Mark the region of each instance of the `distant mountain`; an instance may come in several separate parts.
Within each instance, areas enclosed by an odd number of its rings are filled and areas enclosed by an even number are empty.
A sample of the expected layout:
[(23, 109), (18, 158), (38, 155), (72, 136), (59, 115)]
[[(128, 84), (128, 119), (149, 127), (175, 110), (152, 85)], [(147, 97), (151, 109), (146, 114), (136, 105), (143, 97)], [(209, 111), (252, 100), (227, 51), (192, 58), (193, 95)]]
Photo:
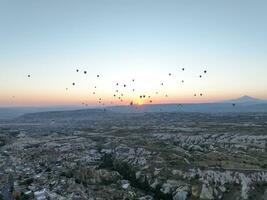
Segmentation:
[(265, 100), (259, 99), (245, 95), (245, 96), (240, 97), (240, 98), (229, 100), (222, 102), (223, 103), (228, 103), (243, 104), (251, 105), (258, 104), (262, 104), (267, 103), (267, 101)]
[[(244, 96), (239, 98), (225, 101), (221, 102), (210, 103), (190, 104), (187, 103), (183, 104), (178, 103), (176, 104), (150, 104), (139, 106), (115, 106), (105, 107), (105, 111), (111, 111), (110, 115), (117, 113), (134, 113), (157, 112), (190, 112), (211, 113), (240, 112), (267, 112), (267, 101), (265, 100), (258, 99), (248, 96)], [(37, 115), (39, 119), (55, 118), (60, 118), (64, 117), (73, 118), (90, 118), (98, 115), (96, 113), (103, 113), (103, 109), (87, 109), (77, 110), (82, 107), (49, 107), (45, 108), (0, 108), (0, 120), (13, 118), (21, 116), (27, 113), (38, 113), (38, 115), (34, 114), (27, 114), (26, 117), (33, 120)]]
[(123, 112), (121, 113), (127, 112), (125, 113), (132, 112), (202, 112), (206, 113), (211, 112), (261, 112), (267, 112), (267, 101), (265, 100), (258, 99), (248, 96), (244, 96), (237, 99), (229, 100), (221, 102), (210, 103), (190, 104), (184, 103), (186, 104), (161, 104), (145, 105), (136, 107), (128, 106), (117, 106), (106, 108), (109, 110), (115, 112)]
[(89, 119), (93, 120), (97, 119), (101, 119), (103, 115), (107, 115), (110, 113), (105, 111), (107, 110), (101, 109), (92, 108), (90, 109), (68, 110), (60, 111), (54, 111), (40, 112), (23, 114), (23, 115), (16, 118), (16, 120), (21, 121), (29, 121), (33, 122), (51, 120), (62, 120), (60, 119), (69, 120), (78, 120), (76, 119), (83, 120), (89, 120)]
[(259, 104), (249, 105), (238, 104), (234, 106), (229, 103), (207, 103), (203, 104), (170, 104), (144, 105), (140, 107), (128, 106), (117, 106), (107, 107), (104, 109), (89, 109), (66, 111), (56, 111), (33, 113), (25, 114), (19, 117), (15, 118), (16, 121), (23, 122), (40, 122), (53, 121), (55, 120), (59, 122), (64, 121), (68, 121), (71, 123), (77, 121), (96, 120), (111, 119), (115, 117), (115, 115), (117, 119), (123, 120), (127, 119), (128, 114), (136, 114), (136, 116), (141, 116), (146, 113), (158, 113), (162, 112), (179, 113), (249, 113), (260, 113), (264, 112), (267, 113), (267, 103), (263, 104)]
[(11, 119), (22, 115), (28, 113), (46, 112), (53, 111), (60, 111), (75, 110), (83, 108), (80, 106), (49, 106), (47, 107), (0, 107), (0, 120), (9, 119)]

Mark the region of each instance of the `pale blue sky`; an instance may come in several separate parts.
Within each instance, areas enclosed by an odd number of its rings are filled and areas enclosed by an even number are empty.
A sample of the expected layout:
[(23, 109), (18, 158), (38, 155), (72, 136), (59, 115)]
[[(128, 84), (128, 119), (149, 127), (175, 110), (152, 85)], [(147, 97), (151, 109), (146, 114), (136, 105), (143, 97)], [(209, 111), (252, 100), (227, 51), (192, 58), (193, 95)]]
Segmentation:
[[(113, 94), (111, 83), (118, 81), (127, 83), (133, 76), (140, 81), (137, 86), (140, 92), (151, 92), (157, 90), (158, 82), (167, 81), (169, 72), (174, 73), (178, 80), (183, 79), (188, 80), (186, 86), (177, 86), (175, 80), (171, 80), (169, 86), (164, 89), (172, 98), (168, 101), (191, 101), (192, 93), (200, 91), (205, 93), (205, 97), (196, 101), (210, 101), (240, 96), (245, 94), (267, 99), (267, 12), (267, 1), (251, 0), (226, 0), (222, 1), (212, 0), (208, 1), (186, 0), (182, 1), (154, 0), (102, 0), (91, 1), (87, 0), (48, 0), (42, 1), (30, 0), (0, 0), (0, 105), (27, 105), (71, 103), (78, 103), (80, 99), (95, 98), (86, 96), (91, 87), (96, 84), (101, 85), (101, 95), (107, 97)], [(86, 69), (90, 74), (86, 77), (74, 74), (75, 66), (81, 69)], [(208, 69), (208, 74), (203, 81), (199, 82), (198, 76), (204, 69)], [(73, 81), (77, 82), (78, 86), (67, 94), (64, 89), (70, 86)], [(95, 74), (103, 75), (101, 81), (96, 83)], [(187, 69), (183, 75), (179, 70), (182, 66)], [(26, 77), (30, 73), (33, 78), (29, 81)]]

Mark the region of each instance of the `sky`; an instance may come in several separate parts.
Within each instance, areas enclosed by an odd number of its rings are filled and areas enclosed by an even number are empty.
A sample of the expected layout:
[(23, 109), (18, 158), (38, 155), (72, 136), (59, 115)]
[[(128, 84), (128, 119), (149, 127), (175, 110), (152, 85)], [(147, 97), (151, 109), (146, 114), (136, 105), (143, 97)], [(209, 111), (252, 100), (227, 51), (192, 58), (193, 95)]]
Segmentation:
[[(144, 94), (153, 98), (153, 103), (187, 103), (212, 102), (235, 98), (246, 95), (267, 99), (267, 62), (266, 58), (267, 46), (267, 1), (263, 0), (205, 0), (201, 1), (191, 0), (76, 0), (48, 0), (44, 1), (28, 0), (0, 0), (0, 106), (22, 106), (75, 105), (84, 102), (90, 105), (96, 105), (100, 97), (103, 104), (127, 104), (131, 101), (141, 104), (149, 101), (139, 99), (140, 95)], [(113, 96), (116, 92), (118, 88), (117, 96), (123, 94), (123, 103)], [(202, 72), (207, 69), (206, 75)], [(122, 84), (128, 85), (125, 89)], [(85, 69), (87, 74), (82, 74)], [(71, 86), (74, 81), (76, 86)], [(77, 74), (76, 69), (81, 70)], [(163, 87), (159, 84), (164, 82)], [(185, 71), (180, 70), (185, 67)], [(202, 73), (203, 77), (199, 78)]]

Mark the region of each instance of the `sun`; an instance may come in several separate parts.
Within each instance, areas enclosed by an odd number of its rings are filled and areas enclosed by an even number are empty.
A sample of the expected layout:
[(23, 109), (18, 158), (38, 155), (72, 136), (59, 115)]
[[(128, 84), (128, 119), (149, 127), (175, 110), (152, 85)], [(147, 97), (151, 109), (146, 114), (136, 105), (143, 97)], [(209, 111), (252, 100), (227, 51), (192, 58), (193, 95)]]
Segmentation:
[(142, 104), (143, 106), (144, 102), (142, 99), (139, 99), (135, 102), (137, 102), (137, 105), (141, 106)]

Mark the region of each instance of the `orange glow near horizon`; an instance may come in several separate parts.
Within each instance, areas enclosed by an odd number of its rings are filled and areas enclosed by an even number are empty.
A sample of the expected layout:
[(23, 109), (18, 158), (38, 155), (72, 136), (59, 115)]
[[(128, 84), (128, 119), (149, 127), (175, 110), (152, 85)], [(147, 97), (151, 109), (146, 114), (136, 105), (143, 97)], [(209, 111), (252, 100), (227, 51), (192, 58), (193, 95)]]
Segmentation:
[[(127, 80), (119, 80), (120, 85), (116, 87), (116, 82), (106, 77), (100, 80), (93, 80), (93, 82), (88, 84), (88, 80), (77, 77), (71, 80), (79, 80), (75, 86), (72, 86), (70, 82), (66, 84), (64, 81), (58, 80), (52, 80), (49, 84), (47, 80), (32, 79), (23, 80), (21, 84), (17, 85), (12, 85), (1, 90), (0, 97), (0, 107), (5, 107), (9, 106), (13, 107), (18, 106), (53, 106), (82, 105), (82, 103), (92, 106), (101, 106), (124, 105), (129, 105), (132, 101), (134, 105), (155, 104), (180, 103), (206, 103), (223, 101), (225, 100), (238, 98), (244, 95), (247, 95), (263, 99), (267, 99), (267, 95), (262, 91), (248, 92), (242, 91), (237, 88), (227, 92), (226, 88), (216, 88), (212, 87), (214, 85), (208, 78), (201, 81), (188, 78), (189, 80), (182, 84), (177, 82), (173, 77), (165, 77), (164, 87), (160, 85), (160, 75), (150, 78), (149, 82), (145, 79), (149, 75), (141, 74), (139, 78), (133, 83), (131, 78), (127, 76)], [(123, 87), (122, 83), (126, 83), (128, 87)], [(146, 98), (140, 98), (141, 95), (146, 95)], [(101, 97), (101, 104), (99, 104), (99, 100)], [(199, 96), (201, 92), (204, 96)], [(66, 85), (67, 85), (68, 89), (66, 91)], [(118, 88), (119, 92), (115, 92)], [(194, 96), (195, 92), (197, 96)], [(132, 90), (134, 87), (135, 91)]]
[[(58, 106), (63, 105), (61, 106), (76, 105), (81, 105), (83, 102), (91, 106), (100, 106), (96, 97), (91, 95), (92, 96), (87, 96), (82, 94), (76, 95), (78, 94), (59, 93), (61, 94), (41, 93), (43, 94), (38, 94), (26, 95), (28, 94), (21, 95), (17, 94), (16, 96), (12, 96), (11, 94), (7, 96), (2, 96), (0, 93), (0, 104), (4, 107), (8, 106), (12, 107), (21, 106)], [(188, 95), (180, 96), (170, 95), (167, 97), (160, 95), (152, 97), (152, 102), (147, 98), (145, 99), (137, 97), (125, 97), (123, 101), (109, 97), (107, 95), (103, 95), (104, 97), (103, 103), (107, 106), (118, 105), (129, 105), (131, 101), (136, 105), (141, 106), (147, 104), (156, 104), (179, 103), (208, 103), (217, 102), (241, 97), (233, 94), (225, 94), (219, 96), (215, 94), (205, 94), (201, 97), (196, 97)]]

